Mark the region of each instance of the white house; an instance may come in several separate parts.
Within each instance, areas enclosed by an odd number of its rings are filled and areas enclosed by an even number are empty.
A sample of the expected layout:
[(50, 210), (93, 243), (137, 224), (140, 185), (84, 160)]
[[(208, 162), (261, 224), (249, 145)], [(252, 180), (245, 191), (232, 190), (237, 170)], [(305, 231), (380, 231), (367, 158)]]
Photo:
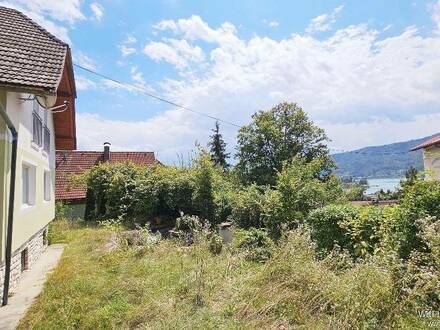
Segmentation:
[(2, 305), (6, 304), (8, 295), (15, 287), (23, 271), (32, 271), (32, 265), (46, 247), (48, 223), (54, 218), (55, 208), (54, 188), (55, 172), (55, 149), (76, 150), (75, 115), (75, 99), (76, 95), (71, 55), (69, 46), (49, 33), (19, 11), (10, 8), (0, 7), (0, 201), (0, 290), (2, 294)]
[(424, 168), (427, 173), (431, 178), (440, 179), (440, 134), (433, 137), (411, 149), (411, 151), (420, 150), (418, 149), (423, 149), (423, 154)]

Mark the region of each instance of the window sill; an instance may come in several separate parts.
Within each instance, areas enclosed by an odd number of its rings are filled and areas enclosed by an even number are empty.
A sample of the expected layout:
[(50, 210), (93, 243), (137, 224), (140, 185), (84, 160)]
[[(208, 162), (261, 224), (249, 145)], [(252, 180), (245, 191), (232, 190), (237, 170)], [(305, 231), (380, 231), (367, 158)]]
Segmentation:
[(21, 209), (21, 213), (26, 213), (32, 210), (33, 208), (34, 210), (35, 204), (22, 204)]

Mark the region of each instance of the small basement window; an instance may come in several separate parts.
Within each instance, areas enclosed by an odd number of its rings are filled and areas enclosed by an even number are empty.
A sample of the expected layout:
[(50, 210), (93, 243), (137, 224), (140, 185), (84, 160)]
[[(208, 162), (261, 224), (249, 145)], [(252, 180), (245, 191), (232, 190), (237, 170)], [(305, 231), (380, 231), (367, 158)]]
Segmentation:
[(21, 251), (21, 272), (28, 270), (29, 266), (28, 249), (29, 248), (25, 248), (25, 249)]

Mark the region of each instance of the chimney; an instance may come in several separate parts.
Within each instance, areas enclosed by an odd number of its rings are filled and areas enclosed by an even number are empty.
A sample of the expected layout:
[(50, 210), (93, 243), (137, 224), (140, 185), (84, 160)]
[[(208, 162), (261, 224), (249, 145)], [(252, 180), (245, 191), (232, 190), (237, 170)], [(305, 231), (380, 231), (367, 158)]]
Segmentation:
[(104, 142), (104, 148), (103, 157), (103, 161), (105, 162), (110, 160), (110, 147), (111, 143), (109, 142)]

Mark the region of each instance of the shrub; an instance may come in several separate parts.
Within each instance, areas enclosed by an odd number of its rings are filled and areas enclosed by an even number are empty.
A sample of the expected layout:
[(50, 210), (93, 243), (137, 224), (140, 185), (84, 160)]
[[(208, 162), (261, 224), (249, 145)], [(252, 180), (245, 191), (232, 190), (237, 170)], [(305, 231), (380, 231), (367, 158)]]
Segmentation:
[(139, 179), (133, 193), (135, 202), (133, 205), (133, 211), (136, 218), (141, 219), (145, 222), (155, 216), (167, 216), (175, 219), (182, 212), (189, 214), (193, 214), (193, 195), (195, 187), (193, 173), (189, 170), (171, 166), (167, 167), (160, 166), (156, 166), (145, 173), (145, 175)]
[(236, 225), (242, 228), (252, 228), (250, 227), (259, 228), (263, 226), (262, 217), (263, 211), (262, 207), (263, 203), (263, 195), (257, 185), (253, 184), (231, 194), (230, 199), (231, 207), (232, 209), (231, 216), (233, 220)]
[(317, 251), (321, 254), (326, 254), (331, 252), (336, 244), (342, 248), (348, 248), (351, 244), (350, 239), (342, 223), (349, 221), (357, 216), (358, 212), (358, 208), (349, 204), (345, 205), (331, 205), (312, 211), (308, 217), (306, 223), (310, 227), (312, 240), (316, 243)]
[(385, 249), (390, 252), (395, 251), (394, 234), (391, 229), (394, 225), (395, 219), (395, 207), (358, 207), (349, 204), (345, 205), (331, 205), (312, 211), (307, 219), (307, 223), (311, 230), (311, 237), (316, 243), (318, 253), (322, 256), (330, 253), (336, 245), (342, 249), (347, 250), (355, 257), (365, 257), (368, 255), (376, 253), (380, 249)]
[(223, 245), (223, 241), (221, 237), (217, 234), (213, 234), (211, 237), (209, 244), (209, 249), (212, 254), (217, 255), (221, 253)]
[(61, 201), (59, 201), (55, 203), (55, 219), (58, 220), (65, 219), (69, 214), (71, 209), (69, 205)]
[(182, 213), (180, 217), (176, 219), (176, 224), (175, 229), (178, 233), (180, 238), (187, 244), (198, 243), (205, 241), (211, 235), (210, 226), (210, 222), (201, 220), (198, 216), (185, 215)]
[(214, 200), (214, 186), (213, 188), (214, 173), (215, 169), (210, 156), (206, 153), (202, 151), (201, 155), (195, 160), (194, 176), (195, 186), (193, 197), (194, 208), (197, 214), (204, 219), (214, 220), (215, 209)]
[[(378, 329), (401, 328), (423, 328), (424, 320), (415, 317), (417, 310), (438, 310), (429, 301), (434, 281), (429, 271), (421, 271), (417, 277), (410, 270), (411, 266), (403, 264), (401, 260), (390, 255), (377, 255), (366, 260), (353, 263), (343, 261), (343, 267), (336, 266), (327, 259), (322, 260), (316, 259), (314, 243), (304, 231), (300, 229), (289, 232), (284, 242), (275, 251), (271, 259), (249, 280), (238, 308), (242, 313), (242, 318), (254, 328), (261, 327), (271, 327), (268, 322), (275, 322), (274, 328), (286, 325), (296, 328), (313, 329)], [(332, 257), (344, 260), (346, 256), (335, 253)]]
[(290, 165), (284, 164), (283, 170), (279, 173), (276, 188), (279, 191), (285, 214), (285, 219), (296, 224), (302, 223), (308, 213), (314, 209), (324, 206), (330, 203), (334, 203), (341, 199), (343, 195), (342, 187), (338, 179), (332, 175), (322, 171), (327, 160), (318, 158), (308, 162), (300, 158), (295, 158)]
[(240, 243), (239, 242), (239, 247), (245, 250), (246, 259), (259, 262), (264, 262), (271, 257), (274, 246), (266, 231), (261, 229), (253, 228), (247, 231), (246, 231)]

